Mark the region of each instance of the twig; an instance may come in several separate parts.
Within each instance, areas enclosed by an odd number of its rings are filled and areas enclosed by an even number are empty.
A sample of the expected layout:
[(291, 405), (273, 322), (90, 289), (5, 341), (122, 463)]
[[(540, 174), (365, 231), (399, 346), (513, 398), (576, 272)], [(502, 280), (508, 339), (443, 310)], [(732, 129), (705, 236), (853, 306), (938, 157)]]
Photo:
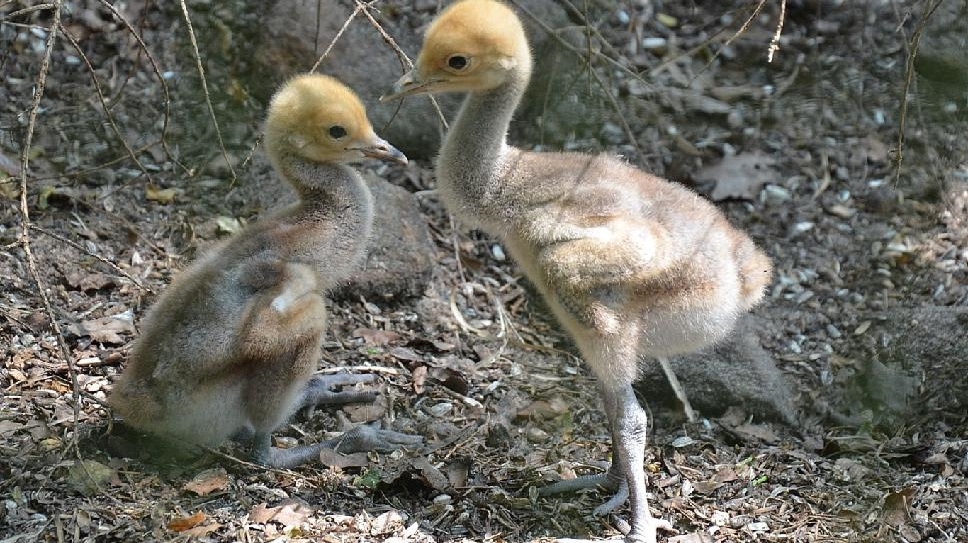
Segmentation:
[(196, 37), (191, 21), (185, 0), (179, 0), (183, 15), (188, 31), (196, 62), (196, 66), (200, 77), (203, 92), (205, 99), (215, 130), (221, 153), (232, 176), (231, 182), (233, 183), (237, 180), (237, 175), (226, 150), (219, 125), (211, 99)]
[(89, 59), (72, 35), (62, 23), (59, 26), (61, 32), (68, 40), (89, 71), (95, 90), (107, 120), (112, 130), (117, 138), (121, 143), (127, 153), (129, 158), (134, 162), (149, 181), (153, 182), (151, 175), (123, 136), (119, 128), (103, 93), (101, 85), (94, 68)]
[(658, 361), (670, 384), (676, 396), (682, 404), (688, 421), (691, 423), (696, 422), (697, 419), (696, 414), (689, 401), (684, 389), (677, 377), (667, 358), (663, 357), (658, 357)]
[[(31, 222), (27, 200), (27, 183), (33, 136), (41, 100), (44, 94), (50, 62), (61, 21), (61, 9), (63, 0), (56, 0), (53, 4), (53, 19), (49, 28), (44, 53), (36, 81), (33, 95), (28, 114), (28, 119), (20, 159), (20, 201), (21, 231), (20, 242), (23, 248), (29, 273), (36, 286), (52, 328), (55, 332), (61, 352), (69, 371), (72, 387), (73, 418), (75, 429), (80, 420), (80, 388), (74, 362), (46, 291), (47, 287), (39, 273), (31, 250), (30, 235)], [(71, 446), (77, 448), (78, 433), (74, 431), (71, 438)]]
[(323, 61), (328, 55), (335, 44), (341, 37), (351, 23), (360, 12), (362, 7), (358, 4), (348, 18), (344, 22), (325, 50), (310, 69), (309, 72), (315, 72)]
[(897, 141), (895, 152), (895, 184), (899, 183), (903, 156), (904, 137), (907, 113), (907, 100), (914, 73), (914, 61), (917, 55), (921, 37), (929, 19), (944, 0), (924, 0), (922, 15), (918, 22), (911, 40), (905, 66), (905, 79), (900, 100), (899, 120), (898, 124)]
[[(308, 71), (310, 73), (316, 72), (320, 65), (327, 57), (336, 43), (345, 32), (351, 23), (361, 11), (361, 7), (358, 4), (350, 15), (349, 15), (323, 52)], [(260, 134), (256, 139), (246, 156), (242, 162), (240, 168), (244, 169), (248, 164), (263, 141), (264, 135)], [(317, 11), (317, 31), (314, 40), (314, 48), (318, 47), (318, 23), (319, 19)], [(317, 4), (317, 10), (319, 9), (319, 4)]]
[(5, 22), (22, 15), (36, 11), (41, 11), (55, 8), (55, 4), (46, 3), (38, 4), (8, 13), (0, 19), (0, 21)]
[[(385, 42), (396, 54), (401, 65), (404, 70), (412, 70), (414, 66), (413, 62), (402, 50), (395, 41), (376, 20), (370, 12), (371, 8), (369, 4), (365, 4), (360, 0), (355, 0), (358, 10), (361, 10), (371, 24), (379, 33)], [(444, 130), (449, 130), (449, 125), (434, 96), (428, 95), (433, 107)], [(395, 117), (395, 113), (391, 120)]]
[(129, 280), (141, 289), (153, 294), (154, 290), (143, 284), (138, 280), (122, 269), (118, 265), (104, 257), (89, 250), (83, 246), (67, 238), (38, 226), (31, 224), (30, 229), (41, 233), (68, 245), (106, 264)]
[[(99, 0), (102, 6), (106, 7), (125, 27), (134, 38), (142, 51), (161, 87), (164, 97), (164, 110), (160, 141), (166, 155), (172, 162), (180, 167), (186, 175), (190, 174), (189, 169), (178, 160), (168, 146), (167, 133), (169, 129), (171, 114), (171, 99), (169, 89), (161, 70), (142, 38), (125, 17), (114, 6), (106, 0)], [(152, 144), (143, 148), (148, 149)]]
[(641, 160), (644, 155), (621, 110), (617, 101), (609, 88), (590, 64), (592, 57), (600, 58), (617, 67), (644, 83), (648, 88), (652, 87), (651, 83), (646, 82), (641, 76), (619, 62), (600, 52), (590, 49), (583, 51), (578, 49), (566, 41), (553, 29), (528, 10), (516, 0), (511, 1), (537, 23), (550, 36), (562, 46), (580, 58), (589, 63), (589, 71), (597, 83), (605, 92), (611, 106), (615, 112), (626, 136), (635, 149)]
[(786, 9), (786, 0), (781, 0), (779, 18), (774, 35), (771, 40), (768, 50), (767, 62), (772, 63), (775, 54), (779, 49), (779, 42), (784, 24)]

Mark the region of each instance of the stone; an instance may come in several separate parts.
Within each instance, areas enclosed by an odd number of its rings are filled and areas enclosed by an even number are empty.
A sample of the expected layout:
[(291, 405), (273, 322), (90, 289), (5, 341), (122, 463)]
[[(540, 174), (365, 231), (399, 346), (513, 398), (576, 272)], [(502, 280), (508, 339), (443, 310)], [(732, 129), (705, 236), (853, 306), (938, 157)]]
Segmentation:
[(921, 419), (951, 417), (958, 421), (968, 409), (968, 373), (964, 370), (968, 359), (968, 307), (937, 306), (918, 308), (897, 308), (864, 317), (873, 324), (856, 340), (849, 357), (834, 378), (839, 387), (831, 402), (839, 422), (857, 425), (872, 423), (880, 427), (895, 428), (907, 426)]
[(339, 287), (330, 293), (331, 299), (357, 301), (363, 296), (368, 302), (381, 303), (397, 302), (422, 295), (432, 278), (435, 267), (436, 249), (426, 221), (414, 196), (406, 190), (371, 174), (363, 174), (374, 198), (374, 217), (373, 232), (368, 244), (367, 256), (361, 268), (348, 283)]
[[(384, 179), (402, 178), (401, 170), (390, 168), (380, 168), (388, 173), (378, 176), (363, 165), (354, 165), (372, 193), (374, 202), (374, 221), (365, 259), (359, 272), (350, 280), (329, 293), (330, 299), (358, 302), (361, 296), (369, 302), (380, 304), (421, 296), (432, 278), (435, 267), (436, 250), (427, 221), (421, 212), (417, 200), (409, 191)], [(263, 154), (259, 153), (253, 166), (252, 181), (239, 187), (244, 200), (256, 202), (257, 214), (252, 220), (295, 202), (295, 192), (277, 177)]]
[[(718, 344), (696, 353), (671, 359), (670, 363), (682, 385), (692, 406), (703, 417), (720, 417), (731, 407), (739, 407), (756, 421), (780, 422), (793, 426), (797, 425), (797, 410), (793, 401), (794, 395), (787, 378), (777, 367), (770, 354), (760, 344), (759, 331), (768, 329), (766, 321), (751, 314), (742, 319), (730, 336)], [(677, 405), (677, 399), (659, 363), (646, 365), (635, 387), (648, 402), (659, 402), (669, 405)]]

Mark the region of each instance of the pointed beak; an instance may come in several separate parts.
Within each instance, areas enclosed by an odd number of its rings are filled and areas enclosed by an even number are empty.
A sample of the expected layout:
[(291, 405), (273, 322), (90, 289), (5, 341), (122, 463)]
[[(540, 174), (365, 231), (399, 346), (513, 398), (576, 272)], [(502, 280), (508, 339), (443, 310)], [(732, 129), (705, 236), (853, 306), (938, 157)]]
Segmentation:
[(399, 150), (386, 141), (379, 137), (374, 135), (372, 139), (363, 145), (353, 148), (368, 157), (395, 162), (406, 165), (408, 161), (407, 157)]
[(398, 79), (394, 85), (391, 93), (380, 97), (380, 102), (384, 103), (411, 95), (423, 92), (433, 81), (420, 81), (415, 73), (415, 69), (408, 72)]

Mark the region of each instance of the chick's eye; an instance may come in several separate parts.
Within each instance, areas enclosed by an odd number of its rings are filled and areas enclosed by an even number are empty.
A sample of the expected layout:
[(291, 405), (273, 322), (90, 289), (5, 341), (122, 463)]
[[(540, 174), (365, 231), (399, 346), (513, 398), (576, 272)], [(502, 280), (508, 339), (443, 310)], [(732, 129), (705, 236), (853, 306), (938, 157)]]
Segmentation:
[(333, 125), (335, 126), (330, 127), (328, 132), (331, 137), (335, 139), (341, 139), (347, 135), (347, 131), (343, 127), (338, 125)]
[(460, 55), (454, 55), (448, 58), (447, 63), (449, 67), (455, 70), (462, 70), (467, 67), (468, 63), (467, 57)]

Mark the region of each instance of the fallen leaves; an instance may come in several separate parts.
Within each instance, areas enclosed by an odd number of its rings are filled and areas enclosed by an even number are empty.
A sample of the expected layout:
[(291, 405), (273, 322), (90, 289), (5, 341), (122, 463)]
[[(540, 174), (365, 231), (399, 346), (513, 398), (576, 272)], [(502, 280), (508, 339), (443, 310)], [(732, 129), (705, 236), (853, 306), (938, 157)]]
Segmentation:
[(733, 199), (755, 200), (762, 186), (770, 182), (776, 182), (779, 175), (775, 168), (776, 160), (761, 152), (757, 151), (726, 156), (716, 164), (703, 168), (694, 175), (698, 182), (713, 181), (715, 185), (710, 196), (714, 201)]
[(92, 341), (108, 344), (124, 344), (128, 340), (123, 336), (131, 336), (135, 334), (133, 311), (129, 309), (123, 312), (97, 319), (83, 321), (70, 325), (68, 329), (74, 335), (80, 337), (89, 336)]
[(115, 475), (115, 470), (94, 460), (77, 460), (68, 469), (67, 479), (70, 485), (78, 492), (84, 495), (89, 496), (96, 495), (102, 493)]
[(225, 490), (230, 485), (230, 480), (226, 472), (223, 468), (216, 468), (201, 472), (184, 486), (184, 490), (194, 493), (200, 496), (204, 496), (213, 492)]
[(192, 528), (204, 521), (207, 517), (204, 513), (199, 511), (192, 515), (185, 517), (176, 517), (169, 521), (167, 525), (169, 530), (177, 532), (183, 532)]

